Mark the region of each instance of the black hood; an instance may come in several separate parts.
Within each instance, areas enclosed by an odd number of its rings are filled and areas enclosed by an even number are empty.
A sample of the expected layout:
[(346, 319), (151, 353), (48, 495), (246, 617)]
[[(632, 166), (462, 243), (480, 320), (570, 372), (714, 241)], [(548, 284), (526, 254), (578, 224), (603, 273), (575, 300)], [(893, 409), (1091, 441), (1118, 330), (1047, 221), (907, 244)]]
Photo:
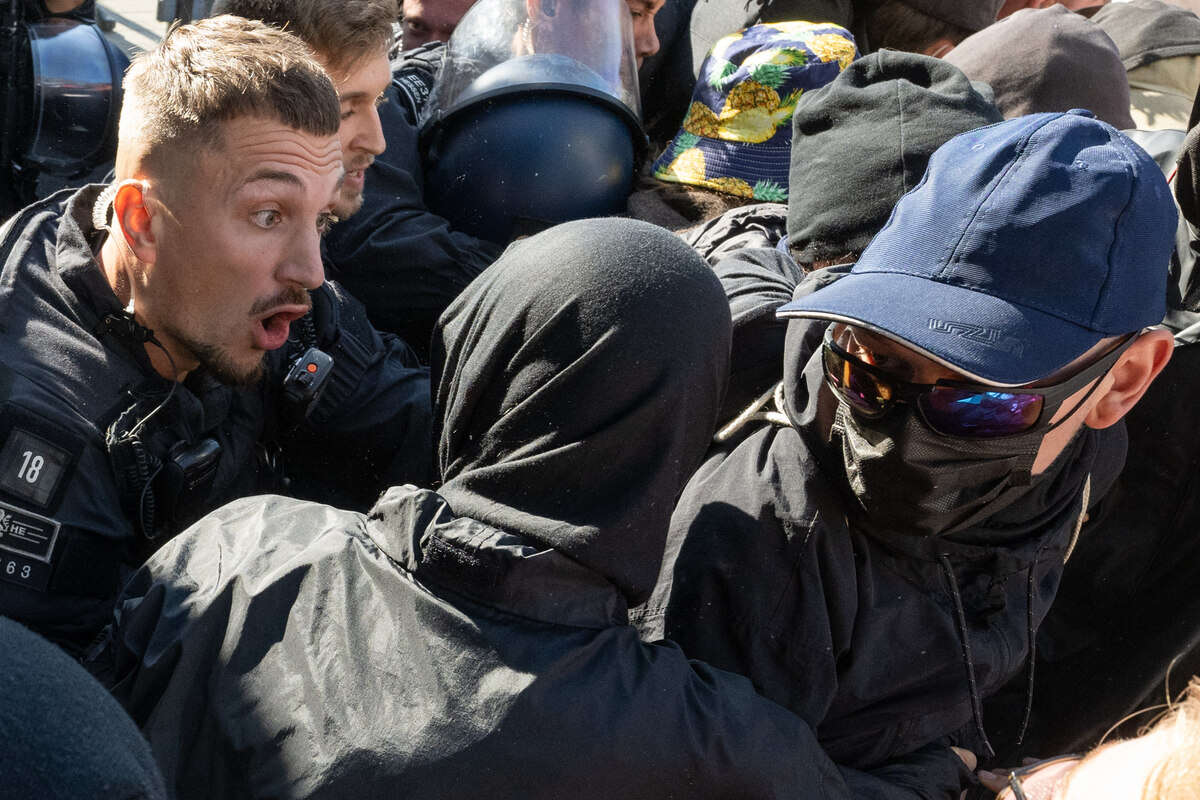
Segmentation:
[(698, 255), (665, 229), (632, 220), (594, 219), (563, 224), (514, 245), (463, 292), (441, 317), (433, 341), (434, 424), (438, 427), (438, 467), (444, 483), (440, 490), (456, 515), (469, 517), (564, 553), (616, 584), (632, 605), (646, 599), (658, 573), (670, 516), (682, 487), (700, 461), (714, 430), (728, 372), (731, 315), (718, 279)]
[(1200, 55), (1200, 17), (1188, 10), (1159, 0), (1133, 0), (1126, 3), (1111, 3), (1103, 7), (1092, 16), (1091, 21), (1102, 29), (1116, 44), (1125, 68), (1131, 70), (1161, 59), (1179, 56)]
[(883, 50), (853, 62), (828, 85), (800, 97), (793, 118), (793, 140), (790, 169), (787, 231), (790, 246), (802, 262), (816, 262), (862, 251), (887, 220), (896, 202), (919, 182), (934, 151), (953, 136), (1004, 119), (997, 109), (958, 68), (930, 56)]

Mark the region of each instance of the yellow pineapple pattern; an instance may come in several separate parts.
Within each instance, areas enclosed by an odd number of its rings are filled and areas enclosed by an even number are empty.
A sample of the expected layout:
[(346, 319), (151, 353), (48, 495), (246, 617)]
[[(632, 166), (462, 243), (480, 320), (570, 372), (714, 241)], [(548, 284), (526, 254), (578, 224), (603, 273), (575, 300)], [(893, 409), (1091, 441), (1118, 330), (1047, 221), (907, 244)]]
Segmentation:
[(673, 179), (693, 184), (705, 181), (706, 163), (703, 152), (698, 149), (690, 149), (683, 153), (672, 161), (662, 173), (656, 177), (669, 180)]
[(797, 90), (789, 95), (784, 101), (780, 102), (777, 95), (773, 106), (757, 106), (728, 114), (722, 113), (720, 126), (717, 130), (717, 137), (724, 140), (751, 143), (765, 142), (774, 136), (779, 126), (789, 123), (794, 113), (796, 104), (803, 91)]
[(753, 189), (748, 182), (740, 178), (728, 177), (720, 177), (705, 180), (704, 184), (710, 188), (730, 194), (743, 197), (752, 198), (754, 197)]
[(843, 71), (855, 59), (855, 48), (853, 44), (841, 35), (830, 33), (811, 36), (805, 43), (823, 62), (837, 61)]
[(683, 124), (683, 129), (689, 133), (710, 138), (717, 138), (720, 125), (717, 115), (704, 103), (697, 101), (692, 103)]

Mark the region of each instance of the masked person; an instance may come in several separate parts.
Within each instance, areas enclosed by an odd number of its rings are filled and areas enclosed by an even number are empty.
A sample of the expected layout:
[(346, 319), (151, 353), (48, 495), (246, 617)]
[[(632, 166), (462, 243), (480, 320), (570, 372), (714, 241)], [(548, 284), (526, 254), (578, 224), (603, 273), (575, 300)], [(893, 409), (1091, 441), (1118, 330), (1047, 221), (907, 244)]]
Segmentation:
[(1124, 443), (1120, 422), (1171, 355), (1170, 333), (1144, 329), (1161, 321), (1176, 214), (1164, 178), (1152, 160), (1122, 135), (1084, 112), (1027, 116), (960, 134), (937, 150), (921, 183), (905, 197), (847, 275), (815, 291), (807, 281), (778, 315), (789, 320), (778, 411), (713, 453), (685, 488), (673, 518), (660, 583), (638, 618), (646, 636), (676, 639), (688, 654), (750, 677), (759, 690), (812, 723), (826, 751), (840, 764), (875, 765), (945, 736), (986, 755), (991, 750), (979, 703), (1025, 665), (1084, 516), (1120, 469)]
[[(746, 680), (691, 662), (671, 643), (644, 645), (626, 622), (626, 608), (645, 599), (653, 585), (673, 501), (703, 453), (715, 422), (727, 368), (730, 317), (719, 283), (700, 259), (667, 231), (641, 222), (608, 219), (567, 223), (516, 244), (446, 311), (435, 339), (439, 491), (392, 487), (367, 516), (280, 498), (247, 499), (217, 511), (158, 553), (128, 586), (102, 659), (112, 661), (115, 692), (143, 729), (178, 797), (501, 797), (850, 797), (846, 783), (870, 777), (837, 773), (800, 720), (756, 694)], [(958, 786), (953, 765), (942, 782)]]
[[(429, 377), (404, 342), (371, 329), (360, 306), (336, 285), (325, 282), (318, 248), (344, 184), (337, 95), (327, 75), (295, 37), (237, 17), (219, 17), (174, 30), (131, 68), (127, 79), (114, 184), (58, 194), (17, 214), (0, 231), (3, 278), (0, 382), (5, 403), (0, 410), (0, 611), (73, 651), (86, 647), (107, 619), (123, 579), (166, 539), (228, 499), (284, 488), (308, 466), (328, 494), (367, 507), (387, 481), (429, 479)], [(338, 459), (336, 471), (304, 458), (284, 459), (316, 451)]]

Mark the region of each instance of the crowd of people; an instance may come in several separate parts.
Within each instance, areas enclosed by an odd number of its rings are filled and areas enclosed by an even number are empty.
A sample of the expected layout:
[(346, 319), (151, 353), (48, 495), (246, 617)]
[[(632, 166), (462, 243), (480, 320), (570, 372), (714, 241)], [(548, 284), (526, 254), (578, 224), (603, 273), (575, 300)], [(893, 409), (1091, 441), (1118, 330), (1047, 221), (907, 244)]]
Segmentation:
[[(173, 28), (125, 72), (116, 154), (107, 181), (59, 191), (14, 214), (0, 226), (0, 762), (4, 797), (457, 797), (1200, 798), (1200, 605), (1197, 601), (1200, 429), (1192, 412), (1200, 330), (1200, 280), (1194, 276), (1200, 214), (1200, 18), (1183, 3), (983, 0), (539, 0), (215, 0), (212, 17)], [(39, 13), (87, 15), (93, 6), (62, 2)]]

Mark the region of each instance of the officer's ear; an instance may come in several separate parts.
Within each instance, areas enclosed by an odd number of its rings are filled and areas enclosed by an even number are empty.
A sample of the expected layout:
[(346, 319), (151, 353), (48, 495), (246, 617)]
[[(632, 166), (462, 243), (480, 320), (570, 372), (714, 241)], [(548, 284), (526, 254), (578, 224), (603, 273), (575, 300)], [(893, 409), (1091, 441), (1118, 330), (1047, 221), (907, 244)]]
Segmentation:
[(1174, 341), (1171, 333), (1163, 329), (1154, 329), (1141, 334), (1121, 357), (1105, 377), (1101, 395), (1084, 420), (1086, 426), (1096, 429), (1108, 428), (1126, 415), (1142, 397), (1152, 382), (1167, 364), (1173, 352)]
[(156, 259), (156, 241), (151, 224), (153, 214), (148, 201), (146, 184), (141, 181), (130, 180), (123, 183), (118, 189), (113, 200), (113, 221), (118, 225), (123, 239), (138, 260), (145, 263), (153, 263)]

